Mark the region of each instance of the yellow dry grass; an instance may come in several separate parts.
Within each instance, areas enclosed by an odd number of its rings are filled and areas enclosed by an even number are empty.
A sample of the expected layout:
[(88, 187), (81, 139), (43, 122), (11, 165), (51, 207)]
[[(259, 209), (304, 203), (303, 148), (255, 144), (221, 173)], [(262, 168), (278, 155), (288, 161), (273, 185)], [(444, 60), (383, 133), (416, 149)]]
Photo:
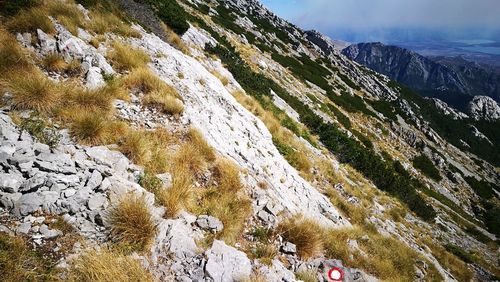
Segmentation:
[(112, 50), (108, 54), (108, 58), (113, 62), (113, 66), (121, 71), (131, 70), (147, 65), (151, 60), (149, 55), (142, 50), (126, 44), (122, 43), (118, 41), (112, 42)]
[(69, 281), (89, 282), (93, 282), (97, 281), (102, 282), (118, 282), (141, 281), (155, 281), (152, 275), (143, 267), (139, 261), (133, 258), (111, 250), (102, 248), (100, 251), (91, 250), (81, 255), (74, 260), (70, 262), (70, 266), (67, 277)]
[(89, 15), (91, 19), (86, 26), (89, 30), (97, 34), (102, 35), (109, 32), (127, 37), (137, 37), (137, 38), (141, 36), (139, 32), (133, 29), (127, 24), (122, 21), (118, 16), (113, 13), (105, 12), (100, 9), (92, 9)]
[(181, 101), (173, 96), (166, 92), (161, 92), (155, 91), (146, 95), (143, 101), (145, 105), (156, 107), (164, 113), (177, 116), (181, 114), (184, 110), (184, 107)]
[(298, 215), (291, 218), (287, 219), (280, 223), (277, 229), (277, 232), (282, 235), (284, 239), (296, 245), (298, 254), (301, 258), (306, 259), (321, 254), (324, 249), (324, 242), (325, 230), (314, 220)]
[(244, 188), (240, 181), (239, 170), (234, 163), (224, 159), (218, 159), (215, 164), (213, 173), (214, 181), (214, 185), (203, 191), (199, 197), (201, 198), (193, 209), (198, 214), (209, 214), (221, 220), (224, 225), (224, 229), (219, 233), (215, 236), (229, 244), (234, 244), (242, 233), (246, 220), (250, 217), (252, 209), (251, 206), (251, 201), (245, 193)]
[(153, 240), (156, 232), (156, 224), (150, 213), (144, 198), (131, 195), (126, 195), (118, 204), (111, 209), (108, 215), (108, 219), (111, 226), (110, 233), (112, 240), (122, 248), (131, 251), (145, 251)]
[[(412, 249), (400, 241), (391, 237), (384, 236), (376, 233), (368, 233), (364, 230), (358, 227), (331, 230), (326, 234), (325, 241), (326, 256), (341, 259), (346, 266), (360, 268), (377, 277), (384, 280), (395, 281), (413, 281), (415, 272), (414, 266), (418, 260), (425, 260)], [(430, 268), (428, 271), (428, 276), (431, 280), (436, 279), (442, 279), (433, 266), (428, 262)], [(350, 248), (348, 244), (348, 240), (356, 240), (360, 250)], [(362, 236), (368, 235), (367, 239)]]
[(221, 74), (221, 73), (215, 70), (211, 70), (210, 72), (217, 78), (219, 79), (224, 86), (227, 86), (229, 82), (229, 79)]
[(162, 22), (161, 26), (165, 33), (168, 44), (169, 43), (177, 49), (184, 53), (184, 54), (189, 55), (191, 54), (189, 48), (183, 41), (172, 29)]
[(425, 240), (425, 244), (430, 250), (432, 254), (439, 262), (444, 268), (450, 271), (455, 278), (459, 281), (472, 281), (474, 274), (472, 270), (461, 260), (452, 254), (448, 252), (445, 248), (434, 243), (430, 240)]
[(27, 53), (20, 45), (14, 37), (8, 31), (4, 29), (0, 26), (0, 76), (5, 77), (6, 72), (15, 72), (20, 70), (24, 70), (30, 67), (29, 57)]
[(34, 69), (35, 70), (25, 71), (11, 72), (6, 79), (2, 80), (1, 87), (4, 91), (8, 91), (12, 96), (12, 104), (15, 109), (24, 110), (32, 110), (43, 113), (49, 112), (51, 110), (60, 102), (61, 93), (60, 89), (56, 83), (49, 79), (42, 73), (38, 70)]

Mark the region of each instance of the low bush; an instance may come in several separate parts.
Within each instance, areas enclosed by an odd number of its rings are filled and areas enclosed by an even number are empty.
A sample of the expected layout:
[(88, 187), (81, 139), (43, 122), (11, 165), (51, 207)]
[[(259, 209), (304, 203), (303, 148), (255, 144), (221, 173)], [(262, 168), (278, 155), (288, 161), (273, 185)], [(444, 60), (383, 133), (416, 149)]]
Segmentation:
[(88, 251), (82, 254), (77, 258), (70, 262), (67, 280), (72, 281), (90, 282), (97, 281), (110, 282), (114, 281), (118, 282), (139, 281), (152, 282), (156, 280), (153, 277), (142, 265), (140, 261), (136, 259), (118, 252), (103, 248), (99, 251)]
[(61, 136), (57, 130), (48, 124), (43, 119), (36, 117), (32, 117), (28, 118), (23, 118), (20, 125), (21, 131), (26, 131), (39, 142), (49, 145), (49, 147), (54, 148), (58, 145), (60, 140)]
[(176, 0), (141, 0), (148, 3), (154, 7), (156, 12), (157, 16), (175, 32), (180, 35), (184, 34), (190, 27), (188, 22), (187, 22), (189, 15), (182, 6), (178, 4)]
[(423, 174), (439, 182), (442, 178), (442, 177), (439, 172), (436, 168), (433, 163), (428, 157), (424, 155), (421, 155), (416, 157), (412, 160), (414, 167), (421, 171)]
[(335, 116), (337, 120), (340, 124), (344, 126), (344, 128), (349, 129), (347, 130), (351, 129), (352, 125), (349, 118), (345, 115), (336, 107), (330, 104), (328, 104), (328, 108)]
[(153, 239), (156, 234), (156, 225), (151, 215), (144, 198), (138, 197), (131, 195), (126, 195), (116, 206), (112, 207), (108, 215), (108, 219), (111, 226), (110, 235), (113, 241), (123, 248), (130, 251), (145, 251)]

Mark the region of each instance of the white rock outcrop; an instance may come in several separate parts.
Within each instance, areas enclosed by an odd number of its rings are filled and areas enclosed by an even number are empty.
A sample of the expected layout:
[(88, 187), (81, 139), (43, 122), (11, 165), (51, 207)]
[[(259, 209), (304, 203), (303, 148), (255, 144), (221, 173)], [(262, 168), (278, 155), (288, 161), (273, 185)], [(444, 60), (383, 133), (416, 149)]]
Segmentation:
[[(221, 81), (208, 71), (199, 61), (180, 52), (154, 35), (144, 32), (140, 27), (136, 27), (142, 34), (142, 39), (133, 39), (132, 43), (148, 52), (154, 60), (150, 66), (162, 79), (176, 88), (182, 96), (186, 107), (183, 117), (201, 131), (209, 143), (220, 153), (234, 160), (240, 167), (249, 172), (246, 181), (250, 187), (256, 187), (259, 181), (266, 181), (269, 185), (269, 189), (263, 190), (257, 188), (253, 189), (257, 198), (254, 212), (266, 213), (272, 217), (283, 211), (289, 214), (302, 214), (315, 219), (323, 225), (330, 226), (349, 224), (339, 213), (325, 196), (320, 193), (301, 177), (295, 169), (286, 161), (273, 144), (271, 134), (262, 122), (240, 105), (224, 86)], [(275, 207), (274, 213), (266, 209), (266, 205)], [(183, 77), (179, 78), (178, 73), (182, 73)]]
[(485, 96), (475, 96), (468, 106), (468, 110), (471, 117), (477, 120), (487, 120), (491, 121), (495, 120), (500, 119), (500, 107), (496, 101), (489, 97)]

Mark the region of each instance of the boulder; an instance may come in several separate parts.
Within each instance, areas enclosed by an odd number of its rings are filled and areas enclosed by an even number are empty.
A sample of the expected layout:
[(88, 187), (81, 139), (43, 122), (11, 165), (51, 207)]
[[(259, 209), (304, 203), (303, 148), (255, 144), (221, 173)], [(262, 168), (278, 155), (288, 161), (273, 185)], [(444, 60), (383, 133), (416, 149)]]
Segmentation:
[(221, 282), (240, 281), (246, 279), (248, 279), (251, 274), (252, 268), (251, 262), (244, 253), (232, 247), (226, 245), (223, 241), (215, 240), (211, 248), (206, 251), (207, 262), (205, 268), (206, 275), (212, 278), (216, 282)]
[(87, 187), (93, 190), (94, 190), (100, 186), (103, 180), (102, 174), (97, 170), (94, 170), (91, 175), (86, 184)]
[(86, 152), (89, 157), (97, 163), (107, 166), (116, 170), (120, 172), (125, 172), (129, 164), (128, 159), (124, 155), (119, 152), (110, 150), (104, 146), (98, 146), (94, 147), (86, 148)]
[(101, 73), (101, 69), (97, 67), (90, 67), (86, 75), (86, 87), (90, 89), (95, 89), (105, 85), (104, 77)]
[(9, 193), (14, 193), (18, 192), (18, 190), (23, 182), (24, 182), (24, 178), (20, 174), (10, 173), (11, 174), (5, 173), (0, 173), (0, 191), (6, 192)]
[(283, 253), (290, 254), (295, 254), (297, 251), (296, 245), (290, 242), (286, 242), (281, 246), (281, 250)]
[(42, 53), (43, 54), (55, 53), (57, 50), (57, 45), (56, 40), (52, 38), (40, 29), (37, 29), (37, 36), (39, 41), (41, 54)]
[(63, 235), (62, 231), (51, 229), (46, 225), (44, 224), (40, 226), (39, 232), (42, 234), (45, 239), (50, 239)]
[(43, 197), (38, 193), (27, 193), (29, 194), (24, 194), (20, 197), (18, 201), (14, 203), (14, 213), (19, 216), (19, 215), (23, 216), (33, 212), (37, 210), (42, 206), (43, 202)]
[(215, 233), (222, 231), (223, 227), (223, 223), (218, 219), (212, 216), (206, 215), (201, 215), (196, 219), (196, 224), (201, 228), (208, 231)]

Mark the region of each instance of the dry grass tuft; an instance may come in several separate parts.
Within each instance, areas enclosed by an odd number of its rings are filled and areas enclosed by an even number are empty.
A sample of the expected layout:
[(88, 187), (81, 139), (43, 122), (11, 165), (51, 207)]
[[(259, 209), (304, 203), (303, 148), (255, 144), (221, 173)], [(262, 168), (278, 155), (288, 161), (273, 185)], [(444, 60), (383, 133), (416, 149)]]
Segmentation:
[(216, 156), (214, 150), (208, 143), (204, 138), (200, 131), (199, 131), (193, 127), (191, 127), (188, 132), (188, 139), (189, 141), (207, 161), (211, 162), (215, 160)]
[(112, 120), (104, 114), (99, 112), (92, 112), (80, 111), (73, 114), (71, 118), (71, 123), (69, 127), (70, 133), (77, 141), (87, 145), (99, 145), (115, 143), (118, 139), (121, 136), (127, 132), (127, 127), (126, 123)]
[(157, 197), (158, 202), (166, 208), (165, 214), (164, 216), (168, 218), (172, 218), (177, 216), (181, 210), (191, 207), (194, 203), (193, 176), (189, 171), (184, 170), (180, 170), (175, 172), (172, 176), (172, 183), (171, 187), (162, 189), (158, 194)]
[(215, 77), (219, 79), (224, 86), (227, 86), (229, 82), (229, 79), (221, 74), (215, 70), (212, 70), (211, 72)]
[(349, 203), (340, 193), (333, 189), (328, 189), (326, 192), (332, 204), (339, 209), (344, 215), (346, 217), (352, 222), (363, 226), (365, 222), (365, 218), (367, 218), (366, 208), (362, 206), (358, 206), (352, 203)]
[(39, 70), (33, 70), (26, 72), (19, 72), (11, 73), (7, 79), (1, 85), (4, 91), (10, 92), (12, 96), (12, 104), (15, 109), (24, 110), (33, 110), (44, 113), (48, 112), (54, 108), (60, 100), (61, 93), (60, 89), (56, 83), (46, 77)]
[(155, 91), (145, 96), (143, 103), (147, 105), (159, 108), (163, 113), (167, 114), (176, 115), (180, 115), (184, 111), (184, 107), (181, 101), (173, 96), (167, 92), (161, 92)]
[(161, 25), (164, 31), (166, 36), (167, 42), (177, 49), (184, 53), (184, 54), (189, 55), (191, 54), (189, 48), (176, 33), (165, 24), (161, 22)]
[(126, 195), (116, 206), (112, 208), (108, 216), (109, 222), (111, 225), (111, 230), (110, 235), (114, 242), (122, 246), (131, 251), (144, 251), (149, 245), (151, 243), (156, 232), (156, 225), (151, 215), (144, 198), (137, 197), (132, 195)]
[(53, 71), (60, 72), (65, 70), (68, 66), (68, 65), (60, 55), (56, 53), (50, 53), (45, 56), (42, 61), (42, 66), (49, 71)]
[(454, 255), (450, 253), (443, 247), (435, 244), (431, 241), (427, 239), (426, 244), (429, 248), (431, 250), (432, 254), (439, 262), (444, 268), (449, 270), (458, 281), (472, 281), (474, 274), (472, 270), (468, 267), (466, 263), (465, 263)]
[(104, 12), (99, 9), (94, 9), (90, 11), (90, 16), (91, 20), (87, 27), (89, 30), (101, 35), (109, 32), (113, 33), (127, 37), (134, 37), (138, 38), (141, 36), (139, 32), (133, 29), (125, 23), (117, 16), (113, 13)]
[(9, 32), (5, 30), (0, 27), (0, 74), (3, 78), (5, 72), (10, 72), (17, 71), (21, 69), (27, 69), (30, 65), (27, 54), (26, 54), (17, 41)]
[(16, 16), (11, 18), (7, 20), (6, 25), (7, 29), (12, 32), (34, 32), (38, 29), (40, 29), (47, 33), (51, 34), (55, 33), (55, 28), (51, 21), (47, 16), (47, 10), (40, 7), (34, 7), (27, 10), (21, 10)]
[(311, 219), (306, 218), (302, 216), (295, 216), (284, 221), (279, 224), (277, 231), (283, 236), (285, 240), (289, 241), (296, 245), (299, 256), (305, 259), (318, 255), (324, 251), (324, 230), (318, 223)]
[(123, 79), (122, 83), (124, 87), (130, 90), (134, 90), (148, 94), (156, 92), (160, 93), (163, 95), (177, 98), (178, 99), (182, 99), (176, 89), (166, 83), (162, 80), (147, 67), (142, 67), (134, 70)]
[(82, 12), (79, 10), (74, 2), (69, 0), (67, 1), (46, 1), (43, 6), (43, 9), (46, 9), (48, 15), (53, 16), (58, 22), (64, 26), (74, 35), (78, 35), (78, 28), (84, 26), (84, 18)]
[(227, 160), (221, 159), (216, 161), (213, 174), (214, 180), (214, 185), (204, 191), (200, 197), (201, 199), (194, 210), (199, 214), (209, 214), (221, 220), (224, 225), (223, 231), (217, 234), (217, 238), (222, 239), (229, 244), (234, 244), (242, 233), (246, 221), (250, 215), (252, 210), (251, 205), (251, 201), (243, 190), (243, 186), (240, 181), (239, 171), (235, 164)]
[[(396, 239), (375, 233), (369, 233), (358, 227), (350, 228), (331, 230), (327, 233), (325, 238), (326, 256), (341, 259), (346, 266), (360, 268), (377, 277), (384, 280), (398, 280), (411, 281), (414, 277), (414, 266), (417, 260), (426, 260), (421, 257), (412, 249), (402, 242)], [(357, 240), (360, 250), (350, 249), (347, 243), (349, 240)], [(431, 269), (430, 276), (440, 276)], [(368, 239), (362, 237), (368, 234)]]
[(102, 249), (99, 251), (88, 251), (71, 262), (68, 275), (68, 281), (92, 282), (94, 281), (111, 282), (145, 281), (155, 281), (152, 275), (143, 267), (139, 261), (131, 257), (106, 249)]
[(120, 142), (120, 151), (124, 154), (133, 162), (140, 165), (144, 165), (151, 160), (150, 141), (148, 137), (146, 132), (142, 131), (130, 130), (124, 137), (122, 142)]
[(57, 280), (58, 272), (52, 265), (54, 262), (50, 259), (42, 258), (41, 254), (33, 251), (30, 247), (30, 243), (21, 237), (16, 237), (10, 236), (4, 233), (0, 233), (0, 280), (5, 281), (53, 281)]
[(113, 62), (113, 66), (118, 69), (122, 71), (128, 70), (132, 70), (146, 65), (151, 61), (149, 55), (142, 50), (120, 42), (116, 41), (112, 43), (113, 50), (108, 53), (108, 58)]

